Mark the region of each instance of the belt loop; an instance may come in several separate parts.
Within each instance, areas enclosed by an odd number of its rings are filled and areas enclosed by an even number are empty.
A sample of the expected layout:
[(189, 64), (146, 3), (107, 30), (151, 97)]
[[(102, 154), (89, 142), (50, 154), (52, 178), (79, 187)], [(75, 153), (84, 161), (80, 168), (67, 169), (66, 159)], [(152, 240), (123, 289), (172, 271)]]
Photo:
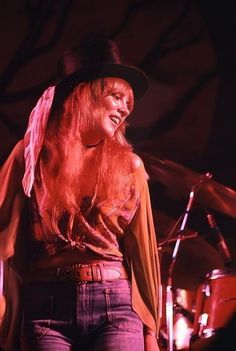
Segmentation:
[(98, 267), (100, 271), (101, 278), (101, 282), (104, 283), (105, 279), (104, 268), (104, 264), (102, 263), (98, 263)]
[(88, 266), (92, 267), (91, 268), (92, 278), (94, 281), (100, 281), (102, 278), (100, 270), (100, 266), (99, 268), (98, 264), (92, 264)]

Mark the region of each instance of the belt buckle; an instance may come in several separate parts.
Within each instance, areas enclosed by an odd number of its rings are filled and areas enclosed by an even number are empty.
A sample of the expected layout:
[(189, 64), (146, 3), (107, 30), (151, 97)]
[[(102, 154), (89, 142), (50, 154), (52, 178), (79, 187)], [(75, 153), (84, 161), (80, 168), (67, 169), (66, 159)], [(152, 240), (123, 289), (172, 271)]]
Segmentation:
[(91, 266), (85, 266), (82, 264), (76, 264), (73, 266), (72, 273), (72, 278), (75, 283), (81, 282), (85, 282), (90, 281), (93, 279), (93, 275), (92, 268)]

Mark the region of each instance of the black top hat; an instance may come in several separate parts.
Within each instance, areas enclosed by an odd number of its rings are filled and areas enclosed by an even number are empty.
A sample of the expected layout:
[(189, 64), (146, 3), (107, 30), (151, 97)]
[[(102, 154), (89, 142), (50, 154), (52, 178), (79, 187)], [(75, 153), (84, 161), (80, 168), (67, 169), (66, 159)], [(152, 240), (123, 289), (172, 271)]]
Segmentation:
[(57, 86), (57, 89), (67, 91), (71, 89), (80, 82), (86, 82), (105, 77), (117, 77), (126, 80), (131, 86), (133, 90), (135, 98), (138, 99), (144, 95), (148, 87), (148, 79), (144, 72), (135, 67), (128, 65), (122, 63), (116, 43), (113, 41), (105, 39), (97, 39), (95, 40), (87, 41), (65, 52), (59, 61), (58, 65), (60, 77), (60, 81)]

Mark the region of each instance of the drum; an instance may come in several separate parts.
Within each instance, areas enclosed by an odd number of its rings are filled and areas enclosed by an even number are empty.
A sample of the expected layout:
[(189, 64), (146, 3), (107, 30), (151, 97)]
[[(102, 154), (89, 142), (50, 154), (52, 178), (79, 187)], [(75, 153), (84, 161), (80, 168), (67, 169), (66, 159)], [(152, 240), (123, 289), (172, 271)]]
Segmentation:
[(190, 340), (193, 331), (194, 313), (194, 308), (195, 296), (194, 292), (187, 290), (179, 288), (175, 290), (174, 297), (174, 316), (173, 323), (174, 321), (173, 330), (174, 342), (175, 346), (175, 350), (189, 350)]
[(219, 270), (217, 269), (207, 274), (204, 282), (198, 288), (196, 300), (196, 308), (193, 331), (193, 339), (208, 338), (215, 335), (218, 330), (224, 327), (233, 316), (236, 310), (236, 271)]
[[(193, 331), (194, 313), (195, 292), (189, 290), (177, 288), (173, 292), (173, 341), (175, 350), (189, 350), (190, 340)], [(167, 332), (166, 317), (166, 286), (163, 285), (162, 304), (162, 318), (160, 332), (161, 346), (161, 350), (166, 350), (167, 346), (168, 330)]]

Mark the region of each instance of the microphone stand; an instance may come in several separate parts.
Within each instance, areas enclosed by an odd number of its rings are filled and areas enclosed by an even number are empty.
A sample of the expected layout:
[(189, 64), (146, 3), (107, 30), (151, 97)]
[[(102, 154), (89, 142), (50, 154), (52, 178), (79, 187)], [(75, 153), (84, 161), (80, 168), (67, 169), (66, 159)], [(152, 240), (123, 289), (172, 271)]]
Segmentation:
[(213, 234), (215, 234), (216, 238), (216, 242), (218, 250), (223, 260), (225, 268), (226, 267), (230, 267), (233, 263), (232, 257), (231, 257), (228, 246), (225, 240), (223, 235), (220, 230), (213, 215), (209, 210), (205, 210), (207, 218), (208, 223)]
[(182, 234), (184, 231), (188, 218), (190, 212), (192, 208), (196, 193), (199, 189), (202, 184), (212, 178), (212, 175), (209, 173), (207, 173), (200, 178), (199, 183), (193, 186), (191, 192), (190, 190), (189, 198), (183, 219), (181, 225), (172, 255), (171, 261), (168, 272), (167, 284), (166, 291), (166, 312), (167, 334), (167, 351), (173, 351), (173, 307), (173, 272), (176, 261), (177, 255), (182, 238)]

